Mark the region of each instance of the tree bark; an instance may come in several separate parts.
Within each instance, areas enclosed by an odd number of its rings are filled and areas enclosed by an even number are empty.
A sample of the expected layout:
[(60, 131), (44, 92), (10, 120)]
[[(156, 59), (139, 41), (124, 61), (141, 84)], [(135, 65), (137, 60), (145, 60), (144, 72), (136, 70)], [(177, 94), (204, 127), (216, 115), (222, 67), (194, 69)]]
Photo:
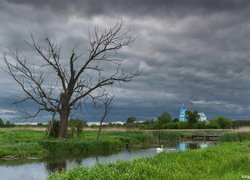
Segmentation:
[(61, 138), (65, 138), (67, 135), (67, 128), (68, 120), (70, 113), (69, 99), (67, 93), (65, 96), (65, 94), (60, 97), (62, 97), (61, 99), (62, 105), (61, 109), (59, 113), (60, 113), (60, 117), (59, 130), (58, 137)]
[(67, 126), (69, 115), (69, 111), (68, 113), (65, 109), (66, 112), (62, 112), (60, 115), (59, 131), (58, 136), (60, 138), (65, 138), (67, 135)]

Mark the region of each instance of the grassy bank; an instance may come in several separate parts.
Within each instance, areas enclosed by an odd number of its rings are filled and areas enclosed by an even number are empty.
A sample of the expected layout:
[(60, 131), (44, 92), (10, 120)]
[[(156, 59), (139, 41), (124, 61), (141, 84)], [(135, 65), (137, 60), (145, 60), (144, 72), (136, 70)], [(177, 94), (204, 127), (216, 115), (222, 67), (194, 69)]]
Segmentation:
[(118, 132), (102, 132), (102, 137), (101, 135), (100, 141), (96, 141), (96, 131), (84, 131), (79, 138), (63, 139), (57, 139), (47, 138), (44, 131), (19, 129), (0, 129), (0, 157), (9, 156), (27, 157), (28, 156), (43, 156), (50, 153), (58, 153), (56, 152), (65, 153), (90, 153), (88, 152), (96, 153), (100, 152), (103, 153), (118, 150), (123, 148), (126, 146), (142, 146), (148, 142), (152, 141), (152, 136), (145, 132), (140, 131)]
[(163, 140), (168, 141), (178, 141), (182, 139), (188, 139), (193, 135), (199, 133), (199, 134), (210, 133), (221, 133), (223, 132), (209, 130), (209, 131), (202, 130), (190, 131), (168, 131), (164, 130), (154, 131), (102, 131), (101, 137), (99, 141), (94, 140), (96, 139), (97, 131), (83, 131), (80, 137), (76, 137), (68, 139), (54, 139), (46, 137), (45, 131), (21, 129), (12, 128), (10, 129), (0, 129), (0, 158), (2, 157), (11, 155), (12, 156), (24, 157), (31, 156), (45, 156), (46, 154), (61, 153), (80, 153), (89, 154), (93, 153), (95, 154), (111, 152), (117, 151), (126, 147), (141, 147), (145, 146), (152, 145), (152, 142), (156, 143)]
[(140, 131), (118, 132), (103, 132), (100, 141), (95, 141), (97, 132), (95, 131), (87, 131), (89, 132), (84, 132), (81, 138), (65, 139), (62, 140), (58, 139), (44, 139), (38, 142), (41, 146), (49, 152), (54, 153), (60, 152), (61, 153), (80, 153), (91, 154), (106, 153), (114, 151), (117, 151), (126, 147), (134, 147), (138, 146), (142, 147), (153, 141), (153, 136), (145, 132)]
[(250, 175), (250, 140), (245, 142), (225, 143), (217, 146), (206, 148), (208, 149), (192, 150), (184, 152), (165, 153), (161, 153), (155, 156), (155, 157), (138, 159), (133, 161), (120, 161), (116, 163), (102, 165), (102, 164), (89, 168), (80, 167), (60, 173), (53, 174), (48, 178), (53, 180), (66, 179), (242, 179), (241, 175)]

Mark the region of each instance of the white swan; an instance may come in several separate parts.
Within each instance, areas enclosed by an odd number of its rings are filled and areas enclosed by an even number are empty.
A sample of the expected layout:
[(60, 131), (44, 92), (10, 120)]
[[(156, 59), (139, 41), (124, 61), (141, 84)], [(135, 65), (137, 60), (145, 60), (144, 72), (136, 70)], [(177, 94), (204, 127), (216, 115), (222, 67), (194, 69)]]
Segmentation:
[(157, 152), (162, 152), (163, 150), (163, 145), (161, 145), (160, 149), (159, 147), (157, 148), (156, 149)]

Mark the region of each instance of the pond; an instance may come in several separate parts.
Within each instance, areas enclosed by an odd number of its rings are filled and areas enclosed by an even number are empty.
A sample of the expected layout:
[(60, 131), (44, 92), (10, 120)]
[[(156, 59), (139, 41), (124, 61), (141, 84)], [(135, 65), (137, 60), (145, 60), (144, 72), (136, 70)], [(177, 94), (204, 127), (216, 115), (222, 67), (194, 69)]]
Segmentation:
[[(156, 147), (152, 148), (135, 150), (128, 150), (119, 152), (114, 154), (106, 155), (99, 155), (86, 157), (82, 156), (72, 157), (47, 157), (42, 159), (24, 160), (0, 161), (0, 179), (17, 180), (34, 180), (34, 179), (38, 180), (42, 180), (46, 179), (48, 175), (52, 172), (59, 171), (63, 169), (69, 169), (79, 165), (84, 166), (92, 166), (98, 163), (107, 163), (114, 162), (118, 160), (130, 160), (141, 157), (148, 157), (153, 156), (157, 153), (160, 153), (156, 149)], [(183, 151), (189, 149), (204, 148), (215, 144), (212, 142), (181, 142), (176, 144), (172, 144), (160, 142), (163, 144), (163, 151), (166, 152), (179, 151)]]

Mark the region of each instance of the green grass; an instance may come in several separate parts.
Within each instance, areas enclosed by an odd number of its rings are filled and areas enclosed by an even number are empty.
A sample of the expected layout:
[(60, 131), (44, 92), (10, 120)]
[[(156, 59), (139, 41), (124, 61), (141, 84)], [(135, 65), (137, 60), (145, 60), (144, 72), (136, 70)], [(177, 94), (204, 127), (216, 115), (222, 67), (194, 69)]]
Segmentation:
[(53, 180), (66, 179), (64, 180), (75, 179), (134, 179), (132, 180), (141, 179), (242, 179), (241, 175), (250, 175), (250, 140), (245, 142), (226, 143), (204, 149), (194, 150), (189, 150), (184, 152), (162, 153), (150, 158), (143, 158), (130, 161), (118, 161), (117, 163), (105, 164), (101, 164), (90, 168), (80, 167), (76, 168), (60, 173), (56, 173), (49, 176), (49, 179)]
[(38, 155), (44, 154), (46, 151), (39, 145), (38, 140), (42, 139), (44, 136), (44, 132), (40, 131), (25, 130), (7, 129), (0, 129), (0, 157), (1, 157), (9, 155), (16, 155), (20, 157)]

